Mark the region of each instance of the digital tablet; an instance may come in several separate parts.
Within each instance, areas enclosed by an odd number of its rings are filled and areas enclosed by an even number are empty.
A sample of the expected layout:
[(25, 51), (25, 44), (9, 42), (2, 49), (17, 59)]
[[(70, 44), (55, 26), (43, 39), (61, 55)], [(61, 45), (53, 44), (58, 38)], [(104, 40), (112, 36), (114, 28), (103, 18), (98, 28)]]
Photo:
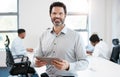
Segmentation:
[(35, 57), (38, 59), (42, 61), (48, 62), (46, 63), (48, 64), (52, 64), (50, 63), (54, 60), (62, 61), (62, 60), (58, 58), (48, 57)]

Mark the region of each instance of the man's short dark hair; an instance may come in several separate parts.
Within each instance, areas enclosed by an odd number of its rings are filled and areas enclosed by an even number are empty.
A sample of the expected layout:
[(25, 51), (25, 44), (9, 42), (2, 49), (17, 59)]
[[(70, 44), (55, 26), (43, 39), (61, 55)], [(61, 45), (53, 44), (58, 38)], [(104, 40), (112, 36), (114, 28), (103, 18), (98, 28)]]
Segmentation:
[(18, 31), (18, 34), (25, 33), (25, 30), (23, 29), (18, 29), (17, 33)]
[(54, 2), (50, 5), (49, 14), (51, 14), (53, 6), (54, 7), (63, 7), (65, 14), (67, 13), (66, 7), (64, 3), (60, 2)]
[(89, 39), (91, 42), (96, 43), (94, 42), (99, 42), (100, 40), (100, 39), (97, 34), (92, 34), (90, 38)]

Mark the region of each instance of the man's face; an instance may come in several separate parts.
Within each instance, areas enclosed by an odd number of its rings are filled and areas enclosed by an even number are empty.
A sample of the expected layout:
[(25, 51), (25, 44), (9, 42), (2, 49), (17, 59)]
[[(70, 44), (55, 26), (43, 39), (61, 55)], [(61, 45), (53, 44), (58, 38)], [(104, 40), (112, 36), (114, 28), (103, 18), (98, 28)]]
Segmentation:
[(55, 26), (61, 26), (65, 23), (64, 22), (66, 15), (64, 11), (63, 7), (53, 7), (50, 15), (52, 22)]
[(21, 39), (24, 39), (26, 35), (25, 31), (24, 33), (21, 33), (20, 36)]
[(92, 42), (91, 43), (94, 47), (96, 44)]

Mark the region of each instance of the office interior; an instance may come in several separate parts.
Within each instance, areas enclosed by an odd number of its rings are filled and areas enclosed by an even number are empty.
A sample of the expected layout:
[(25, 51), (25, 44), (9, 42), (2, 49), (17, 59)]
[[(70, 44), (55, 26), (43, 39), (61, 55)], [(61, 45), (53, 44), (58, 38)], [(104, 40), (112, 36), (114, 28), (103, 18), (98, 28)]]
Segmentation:
[[(95, 32), (99, 34), (99, 36), (103, 39), (108, 43), (111, 48), (112, 46), (112, 42), (110, 41), (114, 38), (120, 38), (119, 31), (119, 20), (120, 14), (119, 10), (120, 4), (119, 6), (120, 1), (118, 0), (89, 0), (89, 5), (91, 9), (90, 8), (89, 15), (89, 36), (93, 33)], [(47, 0), (43, 1), (39, 0), (34, 1), (32, 0), (28, 1), (30, 0), (21, 1), (21, 0), (19, 2), (19, 28), (25, 28), (27, 31), (27, 37), (25, 39), (25, 46), (27, 47), (31, 47), (35, 48), (37, 45), (40, 34), (46, 29), (53, 26), (52, 25), (49, 15), (49, 8), (48, 8), (51, 2), (55, 1), (57, 0)], [(34, 43), (30, 43), (33, 41), (34, 39)]]
[[(100, 37), (101, 38), (108, 44), (111, 51), (110, 52), (111, 54), (113, 48), (112, 39), (116, 38), (120, 39), (120, 4), (120, 0), (87, 0), (88, 2), (88, 8), (89, 6), (88, 13), (88, 23), (87, 21), (88, 29), (88, 37), (84, 39), (86, 39), (87, 39), (85, 45), (88, 45), (89, 43), (89, 37), (90, 37), (92, 33), (97, 33)], [(65, 1), (63, 0), (20, 0), (18, 1), (19, 5), (19, 11), (18, 9), (19, 15), (18, 24), (18, 28), (24, 28), (26, 31), (26, 36), (24, 40), (24, 44), (26, 48), (29, 47), (34, 48), (34, 49), (38, 46), (39, 40), (39, 38), (43, 31), (44, 31), (49, 28), (52, 28), (53, 24), (52, 25), (51, 20), (49, 14), (49, 6), (52, 2), (57, 1)], [(120, 66), (115, 64), (111, 64), (109, 65), (114, 65), (113, 67), (113, 69), (115, 65), (116, 70), (114, 68), (115, 72), (117, 70), (117, 73), (120, 72)], [(113, 77), (113, 76), (115, 73), (110, 74), (111, 76), (108, 75), (103, 72), (104, 75), (111, 77)], [(84, 76), (83, 74), (85, 74), (87, 72), (80, 72), (81, 73), (82, 73), (82, 76), (87, 77), (87, 75)], [(98, 75), (96, 75), (92, 75), (94, 74), (93, 72), (90, 77), (94, 77)], [(99, 65), (97, 62), (96, 68), (100, 67), (102, 67), (97, 65)], [(5, 55), (0, 55), (1, 58), (5, 57)], [(3, 64), (4, 66), (5, 62), (4, 64), (5, 61), (2, 61), (4, 62), (0, 64), (2, 65)], [(1, 54), (5, 54), (5, 53), (1, 51)], [(97, 74), (101, 76), (102, 73)], [(116, 75), (115, 77), (116, 77), (120, 76), (120, 75)], [(73, 0), (77, 2), (79, 0)], [(107, 68), (107, 65), (103, 65), (104, 67), (106, 66)], [(89, 68), (93, 71), (95, 70), (93, 69)], [(91, 72), (86, 71), (90, 74)], [(83, 40), (84, 38), (84, 36), (82, 36)], [(95, 61), (97, 61), (96, 58)], [(37, 70), (39, 70), (38, 67)], [(67, 0), (69, 1), (71, 0)], [(1, 28), (1, 24), (0, 26)], [(11, 36), (10, 38), (12, 38)], [(2, 59), (4, 60), (6, 59)]]

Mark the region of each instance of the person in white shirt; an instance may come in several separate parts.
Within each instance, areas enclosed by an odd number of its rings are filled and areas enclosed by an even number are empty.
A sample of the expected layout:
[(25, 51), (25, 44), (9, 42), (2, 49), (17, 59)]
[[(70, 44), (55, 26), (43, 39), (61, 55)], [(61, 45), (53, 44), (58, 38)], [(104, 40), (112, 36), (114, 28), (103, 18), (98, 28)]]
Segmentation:
[(23, 29), (18, 29), (17, 33), (18, 31), (18, 37), (13, 40), (11, 45), (11, 49), (12, 55), (26, 55), (26, 51), (31, 52), (34, 50), (31, 48), (26, 48), (23, 46), (23, 42), (22, 39), (24, 39), (26, 35), (25, 30)]
[(110, 59), (110, 51), (108, 46), (104, 41), (100, 40), (99, 36), (96, 34), (92, 34), (90, 38), (89, 39), (91, 43), (94, 47), (94, 50), (92, 55), (96, 57), (101, 57), (108, 60)]

